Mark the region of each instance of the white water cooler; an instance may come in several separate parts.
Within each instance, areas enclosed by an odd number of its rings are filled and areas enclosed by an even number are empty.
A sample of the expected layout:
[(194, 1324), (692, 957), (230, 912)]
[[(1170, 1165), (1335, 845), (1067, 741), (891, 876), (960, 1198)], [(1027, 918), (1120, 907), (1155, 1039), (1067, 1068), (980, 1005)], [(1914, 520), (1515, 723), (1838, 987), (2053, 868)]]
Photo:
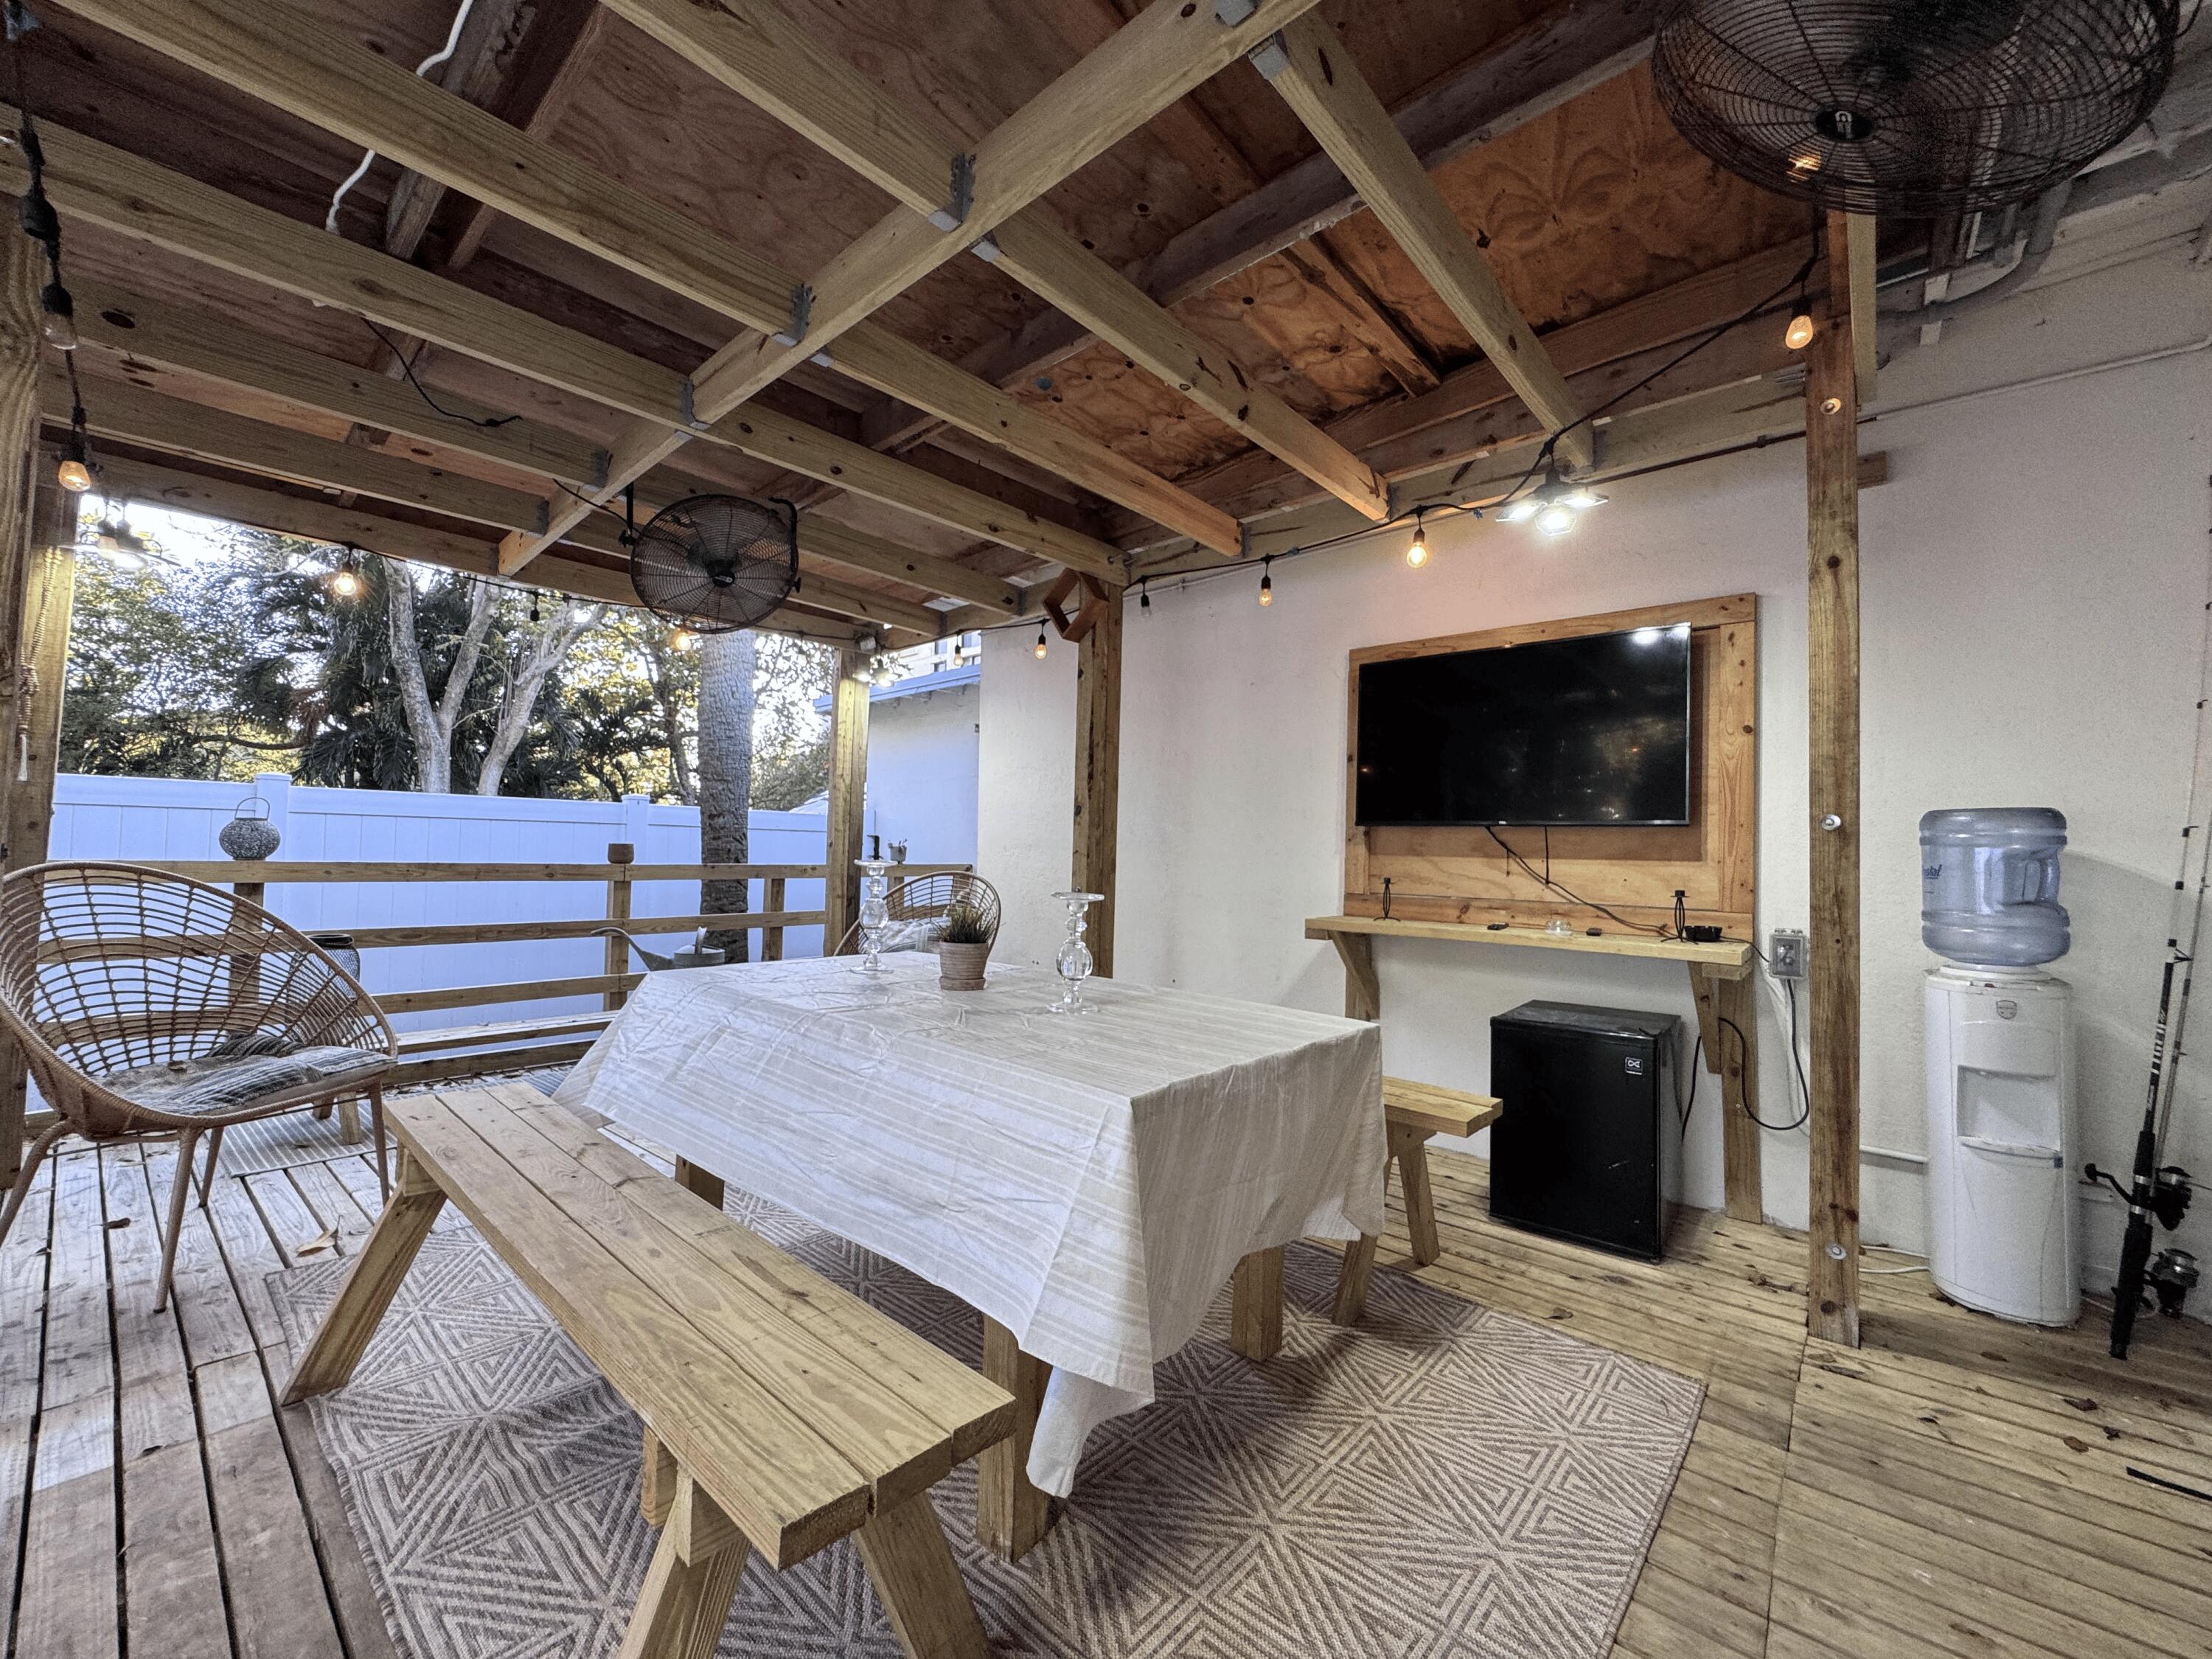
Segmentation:
[(1960, 1304), (2012, 1320), (2046, 1326), (2071, 1325), (2080, 1312), (2078, 1148), (2070, 987), (2039, 966), (2063, 954), (2071, 942), (2066, 912), (2056, 903), (2065, 820), (2051, 809), (1980, 809), (1929, 813), (1922, 819), (1924, 942), (1952, 960), (1928, 973), (1924, 992), (1929, 1154), (1927, 1188), (1929, 1272), (1939, 1290)]
[(2079, 1314), (2078, 1217), (2074, 1047), (2069, 985), (2037, 969), (1993, 969), (1948, 964), (1929, 972), (1925, 983), (1927, 1087), (1929, 1109), (1928, 1184), (1929, 1271), (1937, 1287), (1957, 1302), (2002, 1317), (2041, 1325), (2069, 1326)]

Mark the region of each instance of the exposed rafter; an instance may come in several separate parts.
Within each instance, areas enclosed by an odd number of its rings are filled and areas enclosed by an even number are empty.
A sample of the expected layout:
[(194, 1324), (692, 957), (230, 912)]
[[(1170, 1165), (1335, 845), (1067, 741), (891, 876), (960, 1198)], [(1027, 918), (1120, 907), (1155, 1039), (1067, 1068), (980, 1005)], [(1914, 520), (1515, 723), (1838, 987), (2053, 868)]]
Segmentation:
[[(1393, 122), (1427, 171), (1433, 173), (1462, 153), (1532, 121), (1647, 58), (1660, 0), (1562, 0), (1394, 112)], [(1175, 305), (1304, 242), (1359, 210), (1362, 198), (1325, 151), (1310, 156), (1178, 234), (1123, 272), (1161, 305)], [(1043, 313), (1017, 333), (969, 354), (961, 366), (997, 385), (1014, 385), (1044, 372), (1090, 343), (1091, 333), (1062, 313)], [(879, 447), (902, 447), (924, 430), (914, 410), (885, 404), (864, 416), (862, 439)]]
[[(562, 479), (580, 488), (604, 477), (607, 455), (559, 429), (521, 420), (490, 427), (475, 423), (494, 413), (447, 392), (439, 401), (461, 420), (441, 414), (411, 389), (370, 373), (184, 307), (157, 301), (102, 283), (76, 279), (80, 335), (90, 345), (113, 349), (135, 364), (163, 366), (268, 395), (289, 404), (406, 434), (441, 448)], [(908, 550), (810, 514), (801, 520), (801, 553), (1008, 615), (1018, 614), (1023, 604), (1020, 588), (953, 562)], [(678, 473), (669, 480), (707, 489), (721, 487)]]
[[(48, 194), (62, 211), (325, 305), (339, 307), (635, 416), (672, 427), (684, 423), (684, 379), (668, 369), (280, 214), (263, 210), (149, 161), (42, 122)], [(1121, 554), (1111, 545), (794, 420), (750, 409), (745, 422), (725, 422), (703, 435), (750, 454), (1042, 559), (1119, 578)], [(24, 173), (14, 147), (0, 145), (0, 184), (20, 190)]]
[[(763, 105), (901, 200), (907, 223), (939, 204), (958, 144), (846, 65), (826, 59), (790, 25), (773, 0), (735, 0), (713, 9), (683, 0), (608, 0), (608, 6), (750, 100)], [(981, 250), (1000, 270), (1115, 344), (1147, 371), (1370, 517), (1387, 517), (1387, 493), (1376, 476), (1266, 386), (1250, 381), (1222, 349), (1203, 340), (1066, 232), (1049, 210), (1036, 204), (1003, 217)], [(1158, 7), (1123, 27), (1085, 61), (1086, 65), (1116, 49), (1123, 33), (1145, 28), (1175, 9)], [(977, 150), (978, 179), (1000, 136), (995, 132)], [(985, 222), (979, 211), (964, 229)], [(848, 352), (834, 353), (848, 370)]]
[(1578, 422), (1583, 413), (1540, 341), (1509, 301), (1487, 261), (1391, 119), (1350, 54), (1327, 26), (1309, 15), (1290, 24), (1254, 60), (1349, 179), (1416, 268), (1526, 402), (1555, 431), (1567, 429), (1557, 446), (1563, 459), (1587, 467), (1595, 456), (1592, 434)]
[[(817, 298), (801, 307), (799, 280), (748, 251), (356, 46), (331, 27), (283, 4), (249, 6), (241, 0), (79, 0), (80, 13), (294, 114), (368, 145), (506, 212), (749, 326), (686, 382), (678, 416), (618, 445), (618, 461), (656, 465), (758, 388), (745, 364), (799, 362), (854, 324), (895, 340), (854, 312), (848, 297), (874, 292), (878, 272), (927, 245), (947, 258), (967, 244), (908, 213), (918, 230), (897, 237), (880, 225), (817, 278)], [(1003, 395), (924, 352), (916, 382), (884, 388), (1133, 509), (1153, 515), (1226, 550), (1235, 541), (1233, 523), (1103, 445), (1081, 437), (1026, 405), (994, 404), (990, 420), (976, 418), (975, 398)], [(1188, 55), (1212, 40), (1178, 37), (1172, 43), (1185, 59), (1153, 89), (1135, 77), (1153, 71), (1170, 43), (1147, 38), (1152, 51), (1077, 70), (1057, 125), (1015, 118), (996, 194), (978, 190), (976, 219), (1004, 194), (1017, 206), (1142, 119), (1146, 101), (1191, 83)], [(1200, 54), (1217, 64), (1250, 42), (1248, 29), (1210, 27), (1231, 39)], [(549, 512), (549, 537), (587, 508), (569, 501)], [(804, 307), (806, 348), (774, 346), (773, 333), (801, 330)], [(1312, 0), (1267, 0), (1269, 15), (1291, 15)], [(525, 542), (509, 544), (511, 568), (531, 556)], [(628, 482), (618, 471), (606, 490)]]

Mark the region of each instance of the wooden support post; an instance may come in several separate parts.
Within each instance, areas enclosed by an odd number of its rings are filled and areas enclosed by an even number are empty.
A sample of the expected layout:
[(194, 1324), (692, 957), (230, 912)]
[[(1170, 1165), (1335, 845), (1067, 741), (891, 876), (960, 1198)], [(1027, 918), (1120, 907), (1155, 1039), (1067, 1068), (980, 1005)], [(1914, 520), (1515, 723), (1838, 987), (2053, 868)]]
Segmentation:
[[(20, 234), (0, 239), (0, 651), (5, 653), (0, 691), (11, 713), (6, 762), (0, 770), (0, 810), (9, 830), (15, 826), (15, 794), (35, 784), (16, 781), (22, 720), (22, 643), (30, 638), (34, 569), (39, 562), (33, 542), (39, 504), (36, 479), (42, 468), (36, 441), (40, 418), (40, 270), (37, 245)], [(4, 1067), (4, 1086), (0, 1086), (0, 1179), (11, 1179), (20, 1163), (23, 1141), (24, 1073), (22, 1058), (11, 1040), (0, 1039), (0, 1067)], [(26, 864), (12, 838), (0, 857), (6, 870)]]
[[(635, 845), (629, 842), (609, 842), (606, 858), (612, 867), (607, 884), (605, 915), (610, 923), (619, 927), (633, 917), (634, 895), (629, 867), (635, 857)], [(610, 977), (623, 975), (628, 971), (629, 946), (623, 938), (611, 935), (605, 940), (604, 972)], [(609, 1012), (618, 1009), (625, 1004), (628, 994), (617, 988), (603, 994), (603, 1007)]]
[[(48, 854), (76, 574), (75, 538), (78, 498), (57, 488), (40, 491), (22, 567), (26, 573), (9, 678), (13, 714), (0, 772), (9, 779), (3, 828), (0, 828), (0, 870), (11, 871), (41, 862)], [(27, 1092), (26, 1061), (12, 1039), (0, 1034), (0, 1176), (11, 1177), (20, 1161)], [(43, 454), (30, 464), (33, 476), (45, 469)], [(20, 538), (26, 533), (20, 524), (11, 534)]]
[[(786, 908), (787, 879), (780, 876), (763, 878), (763, 908), (765, 914), (780, 915)], [(780, 961), (783, 957), (785, 929), (781, 926), (770, 926), (763, 929), (759, 959), (763, 962)]]
[(1374, 1022), (1380, 1019), (1380, 988), (1371, 935), (1337, 933), (1331, 937), (1345, 969), (1345, 1012), (1347, 1018)]
[(1096, 891), (1105, 896), (1091, 911), (1087, 938), (1098, 976), (1111, 977), (1114, 974), (1117, 872), (1118, 778), (1125, 602), (1119, 590), (1108, 593), (1097, 620), (1079, 641), (1072, 885), (1075, 890)]
[(866, 790), (871, 683), (866, 674), (866, 659), (854, 652), (842, 656), (832, 695), (831, 764), (827, 800), (827, 828), (825, 858), (823, 956), (839, 954), (859, 915), (860, 877), (854, 862), (864, 855)]
[(1009, 1328), (985, 1316), (982, 1372), (1015, 1397), (1017, 1413), (1014, 1432), (978, 1453), (978, 1541), (1006, 1560), (1018, 1560), (1042, 1539), (1050, 1522), (1050, 1498), (1027, 1479), (1026, 1468), (1050, 1367), (1020, 1350), (1017, 1338)]
[(1723, 1117), (1723, 1156), (1726, 1211), (1731, 1218), (1755, 1222), (1763, 1219), (1762, 1151), (1756, 1118), (1757, 1019), (1753, 994), (1754, 981), (1747, 974), (1730, 978), (1692, 964), (1688, 971), (1695, 1000), (1705, 1067), (1717, 1080)]
[[(1810, 860), (1809, 1024), (1811, 1031), (1808, 1328), (1814, 1336), (1856, 1346), (1859, 1339), (1860, 742), (1856, 362), (1846, 288), (1836, 283), (1822, 326), (1808, 353), (1808, 648)], [(1846, 270), (1851, 226), (1844, 215), (1829, 215), (1830, 270)]]

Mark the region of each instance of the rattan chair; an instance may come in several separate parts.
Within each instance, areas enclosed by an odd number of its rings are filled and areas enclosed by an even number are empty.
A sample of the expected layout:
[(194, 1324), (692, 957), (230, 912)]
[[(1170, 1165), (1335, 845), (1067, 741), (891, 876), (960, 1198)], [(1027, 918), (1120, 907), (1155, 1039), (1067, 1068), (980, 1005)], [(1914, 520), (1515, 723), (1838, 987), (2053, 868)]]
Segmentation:
[[(981, 913), (990, 938), (994, 943), (1000, 920), (1000, 899), (996, 889), (988, 881), (969, 872), (951, 872), (915, 877), (891, 885), (886, 896), (890, 921), (882, 951), (886, 953), (906, 951), (935, 951), (946, 915), (955, 905), (971, 905)], [(851, 954), (858, 945), (861, 928), (856, 922), (845, 936), (836, 954)]]
[(62, 1135), (73, 1131), (96, 1144), (177, 1134), (179, 1142), (155, 1309), (166, 1306), (198, 1142), (209, 1141), (199, 1201), (206, 1206), (224, 1129), (237, 1123), (365, 1095), (370, 1103), (380, 1183), (387, 1181), (381, 1084), (398, 1057), (393, 1029), (363, 988), (323, 949), (261, 907), (220, 888), (143, 866), (117, 863), (57, 862), (27, 867), (0, 879), (0, 1023), (22, 1045), (30, 1073), (57, 1117), (29, 1148), (0, 1221), (3, 1241), (42, 1162)]

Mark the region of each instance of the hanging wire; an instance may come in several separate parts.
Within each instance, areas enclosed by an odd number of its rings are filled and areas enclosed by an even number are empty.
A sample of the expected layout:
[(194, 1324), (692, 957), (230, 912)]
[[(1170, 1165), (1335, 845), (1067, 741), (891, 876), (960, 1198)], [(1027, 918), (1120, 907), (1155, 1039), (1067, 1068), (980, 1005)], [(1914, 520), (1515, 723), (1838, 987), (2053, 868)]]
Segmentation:
[[(25, 234), (40, 244), (47, 259), (48, 280), (41, 294), (41, 305), (48, 319), (58, 318), (70, 332), (70, 345), (74, 346), (73, 299), (63, 278), (61, 225), (44, 186), (45, 157), (35, 125), (28, 76), (27, 37), (41, 25), (22, 0), (6, 0), (4, 9), (5, 37), (9, 46), (19, 117), (18, 140), (28, 173), (27, 188), (19, 205), (19, 222)], [(75, 350), (65, 346), (61, 352), (70, 396), (70, 434), (64, 462), (77, 462), (96, 480), (100, 469), (91, 455), (85, 410)]]
[[(365, 151), (358, 165), (337, 188), (326, 215), (325, 230), (334, 234), (338, 233), (340, 212), (345, 198), (366, 174), (377, 158), (377, 152), (373, 149)], [(443, 47), (423, 59), (414, 72), (419, 78), (450, 59), (457, 48), (462, 29), (472, 9), (473, 0), (461, 0)]]
[(392, 355), (409, 384), (428, 407), (444, 418), (477, 428), (494, 430), (522, 419), (519, 414), (491, 417), (478, 417), (465, 415), (441, 404), (417, 377), (410, 361), (395, 339), (372, 319), (363, 315), (361, 320)]

